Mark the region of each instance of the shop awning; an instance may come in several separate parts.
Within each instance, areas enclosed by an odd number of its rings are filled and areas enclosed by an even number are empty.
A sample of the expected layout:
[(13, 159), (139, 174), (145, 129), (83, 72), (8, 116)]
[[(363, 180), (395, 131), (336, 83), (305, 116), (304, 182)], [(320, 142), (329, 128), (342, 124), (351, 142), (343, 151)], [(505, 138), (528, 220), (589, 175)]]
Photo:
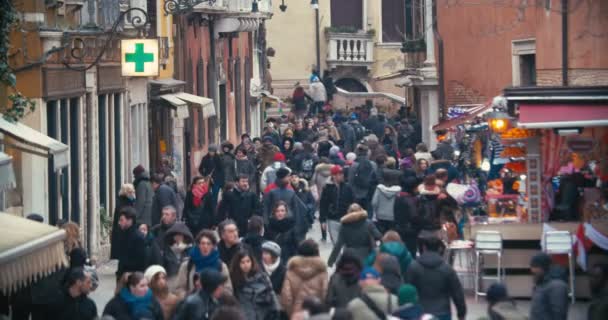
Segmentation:
[(0, 192), (6, 190), (14, 188), (16, 186), (15, 181), (15, 177), (12, 164), (12, 158), (8, 155), (4, 153), (0, 152)]
[(433, 126), (431, 130), (436, 131), (446, 130), (463, 124), (474, 119), (478, 116), (482, 115), (485, 112), (491, 110), (492, 105), (493, 104), (489, 103), (484, 105), (485, 104), (476, 105), (466, 110), (466, 113), (456, 118), (450, 119), (439, 123)]
[(69, 165), (70, 158), (68, 146), (38, 131), (18, 122), (15, 123), (7, 121), (0, 113), (0, 133), (9, 136), (14, 139), (17, 143), (10, 143), (4, 139), (2, 143), (23, 151), (29, 153), (39, 155), (45, 157), (52, 157), (54, 170), (56, 171)]
[(62, 267), (67, 265), (63, 241), (66, 236), (64, 230), (52, 226), (9, 214), (0, 212), (0, 257), (0, 289), (5, 294), (9, 294), (39, 278), (45, 276)]
[(602, 126), (608, 126), (608, 104), (519, 104), (519, 116), (518, 127), (534, 129), (547, 128), (562, 128), (579, 127)]
[(176, 92), (178, 93), (164, 94), (159, 97), (167, 102), (176, 109), (176, 117), (181, 118), (189, 118), (188, 104), (193, 104), (200, 107), (203, 114), (203, 118), (208, 118), (216, 115), (214, 104), (212, 99), (191, 94), (183, 92)]

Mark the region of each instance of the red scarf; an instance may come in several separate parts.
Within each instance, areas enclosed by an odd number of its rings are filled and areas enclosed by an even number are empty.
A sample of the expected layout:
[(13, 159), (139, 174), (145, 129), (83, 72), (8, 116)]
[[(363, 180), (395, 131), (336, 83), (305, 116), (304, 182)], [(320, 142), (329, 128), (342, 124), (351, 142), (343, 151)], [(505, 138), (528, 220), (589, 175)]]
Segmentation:
[(208, 190), (208, 185), (206, 184), (202, 184), (204, 185), (196, 185), (192, 188), (193, 200), (193, 204), (196, 208), (200, 206), (202, 202), (202, 198), (207, 194)]

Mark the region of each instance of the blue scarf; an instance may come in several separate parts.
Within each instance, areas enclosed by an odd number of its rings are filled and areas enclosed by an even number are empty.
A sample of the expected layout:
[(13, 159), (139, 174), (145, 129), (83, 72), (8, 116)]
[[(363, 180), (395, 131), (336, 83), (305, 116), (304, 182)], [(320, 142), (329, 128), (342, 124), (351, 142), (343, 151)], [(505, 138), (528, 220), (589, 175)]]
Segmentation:
[(122, 288), (119, 294), (121, 298), (125, 301), (129, 308), (131, 315), (134, 319), (147, 318), (153, 317), (151, 309), (153, 295), (151, 290), (149, 289), (145, 295), (141, 297), (137, 297), (130, 292), (128, 288)]
[(214, 268), (221, 273), (222, 266), (221, 264), (219, 252), (217, 248), (213, 249), (213, 250), (208, 256), (203, 256), (198, 247), (194, 246), (190, 252), (190, 260), (194, 263), (197, 274), (198, 273), (207, 268)]

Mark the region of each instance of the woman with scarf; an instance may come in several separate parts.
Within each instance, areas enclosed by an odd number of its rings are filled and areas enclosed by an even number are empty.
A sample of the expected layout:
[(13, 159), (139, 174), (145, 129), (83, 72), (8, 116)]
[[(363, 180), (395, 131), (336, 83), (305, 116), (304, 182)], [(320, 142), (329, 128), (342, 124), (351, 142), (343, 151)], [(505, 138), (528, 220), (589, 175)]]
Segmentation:
[(330, 307), (339, 308), (345, 308), (351, 300), (360, 296), (361, 290), (358, 282), (359, 280), (359, 276), (363, 268), (362, 262), (360, 259), (352, 249), (345, 249), (342, 254), (337, 264), (335, 273), (331, 276), (329, 284), (326, 302)]
[(144, 266), (147, 268), (148, 266), (160, 264), (162, 262), (161, 251), (160, 247), (159, 247), (157, 242), (151, 232), (149, 232), (150, 228), (147, 224), (143, 223), (138, 225), (138, 229), (144, 238), (145, 250), (144, 258), (145, 256), (145, 262)]
[[(123, 184), (120, 190), (113, 216), (114, 217), (113, 222), (111, 236), (111, 248), (110, 259), (118, 259), (118, 249), (120, 244), (115, 242), (119, 239), (120, 228), (118, 224), (120, 213), (123, 208), (130, 207), (135, 208), (135, 204), (136, 194), (135, 187), (131, 184)], [(136, 213), (139, 215), (142, 213)]]
[(103, 316), (110, 316), (118, 320), (138, 320), (142, 319), (151, 320), (163, 320), (164, 316), (160, 305), (154, 296), (151, 289), (148, 286), (148, 282), (143, 273), (139, 272), (129, 274), (125, 274), (123, 280), (123, 285), (112, 299), (106, 305), (103, 312)]
[(295, 229), (295, 219), (288, 216), (288, 205), (283, 201), (278, 201), (272, 212), (272, 216), (269, 220), (268, 228), (266, 231), (265, 236), (267, 240), (273, 241), (279, 245), (281, 249), (281, 260), (286, 262), (297, 253), (298, 241)]
[(203, 229), (211, 229), (216, 224), (214, 209), (212, 202), (212, 196), (209, 189), (209, 180), (199, 176), (193, 178), (193, 181), (187, 194), (185, 200), (183, 215), (186, 224), (193, 234), (198, 234), (199, 231)]
[(259, 266), (257, 260), (249, 250), (240, 250), (235, 256), (232, 261), (230, 271), (231, 279), (234, 286), (234, 295), (238, 302), (247, 320), (254, 320), (277, 319), (280, 308), (276, 294), (268, 277)]
[(262, 244), (262, 266), (264, 270), (269, 277), (273, 287), (274, 291), (277, 295), (280, 295), (282, 288), (285, 276), (286, 270), (285, 266), (285, 262), (281, 260), (281, 247), (276, 243), (272, 241), (267, 241)]
[(189, 258), (183, 262), (179, 269), (176, 281), (178, 291), (189, 293), (195, 288), (194, 281), (194, 276), (204, 270), (209, 268), (218, 271), (228, 278), (225, 287), (228, 293), (232, 293), (232, 285), (230, 281), (228, 267), (221, 261), (217, 245), (217, 239), (214, 231), (210, 230), (201, 230), (195, 238), (195, 244), (189, 252)]

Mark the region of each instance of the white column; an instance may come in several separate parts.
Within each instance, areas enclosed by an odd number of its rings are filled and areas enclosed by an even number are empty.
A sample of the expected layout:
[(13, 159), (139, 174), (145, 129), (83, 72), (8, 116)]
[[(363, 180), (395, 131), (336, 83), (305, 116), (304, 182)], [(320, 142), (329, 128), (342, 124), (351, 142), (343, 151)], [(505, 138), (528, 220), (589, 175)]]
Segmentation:
[(437, 145), (437, 140), (433, 131), (431, 127), (439, 122), (439, 115), (438, 96), (437, 87), (428, 90), (428, 97), (427, 95), (428, 103), (428, 115), (429, 123), (427, 131), (428, 131), (430, 136), (427, 145), (431, 151), (435, 149)]
[(426, 58), (425, 63), (424, 61), (425, 66), (435, 66), (435, 58), (434, 53), (435, 55), (434, 42), (434, 35), (432, 25), (433, 27), (433, 14), (432, 16), (433, 0), (425, 0), (425, 17), (423, 26), (425, 31), (426, 53)]
[(184, 182), (183, 180), (185, 176), (184, 165), (184, 157), (183, 153), (184, 147), (184, 138), (183, 134), (184, 126), (184, 119), (180, 118), (173, 118), (173, 144), (172, 157), (173, 171), (175, 171), (178, 188), (184, 187)]

